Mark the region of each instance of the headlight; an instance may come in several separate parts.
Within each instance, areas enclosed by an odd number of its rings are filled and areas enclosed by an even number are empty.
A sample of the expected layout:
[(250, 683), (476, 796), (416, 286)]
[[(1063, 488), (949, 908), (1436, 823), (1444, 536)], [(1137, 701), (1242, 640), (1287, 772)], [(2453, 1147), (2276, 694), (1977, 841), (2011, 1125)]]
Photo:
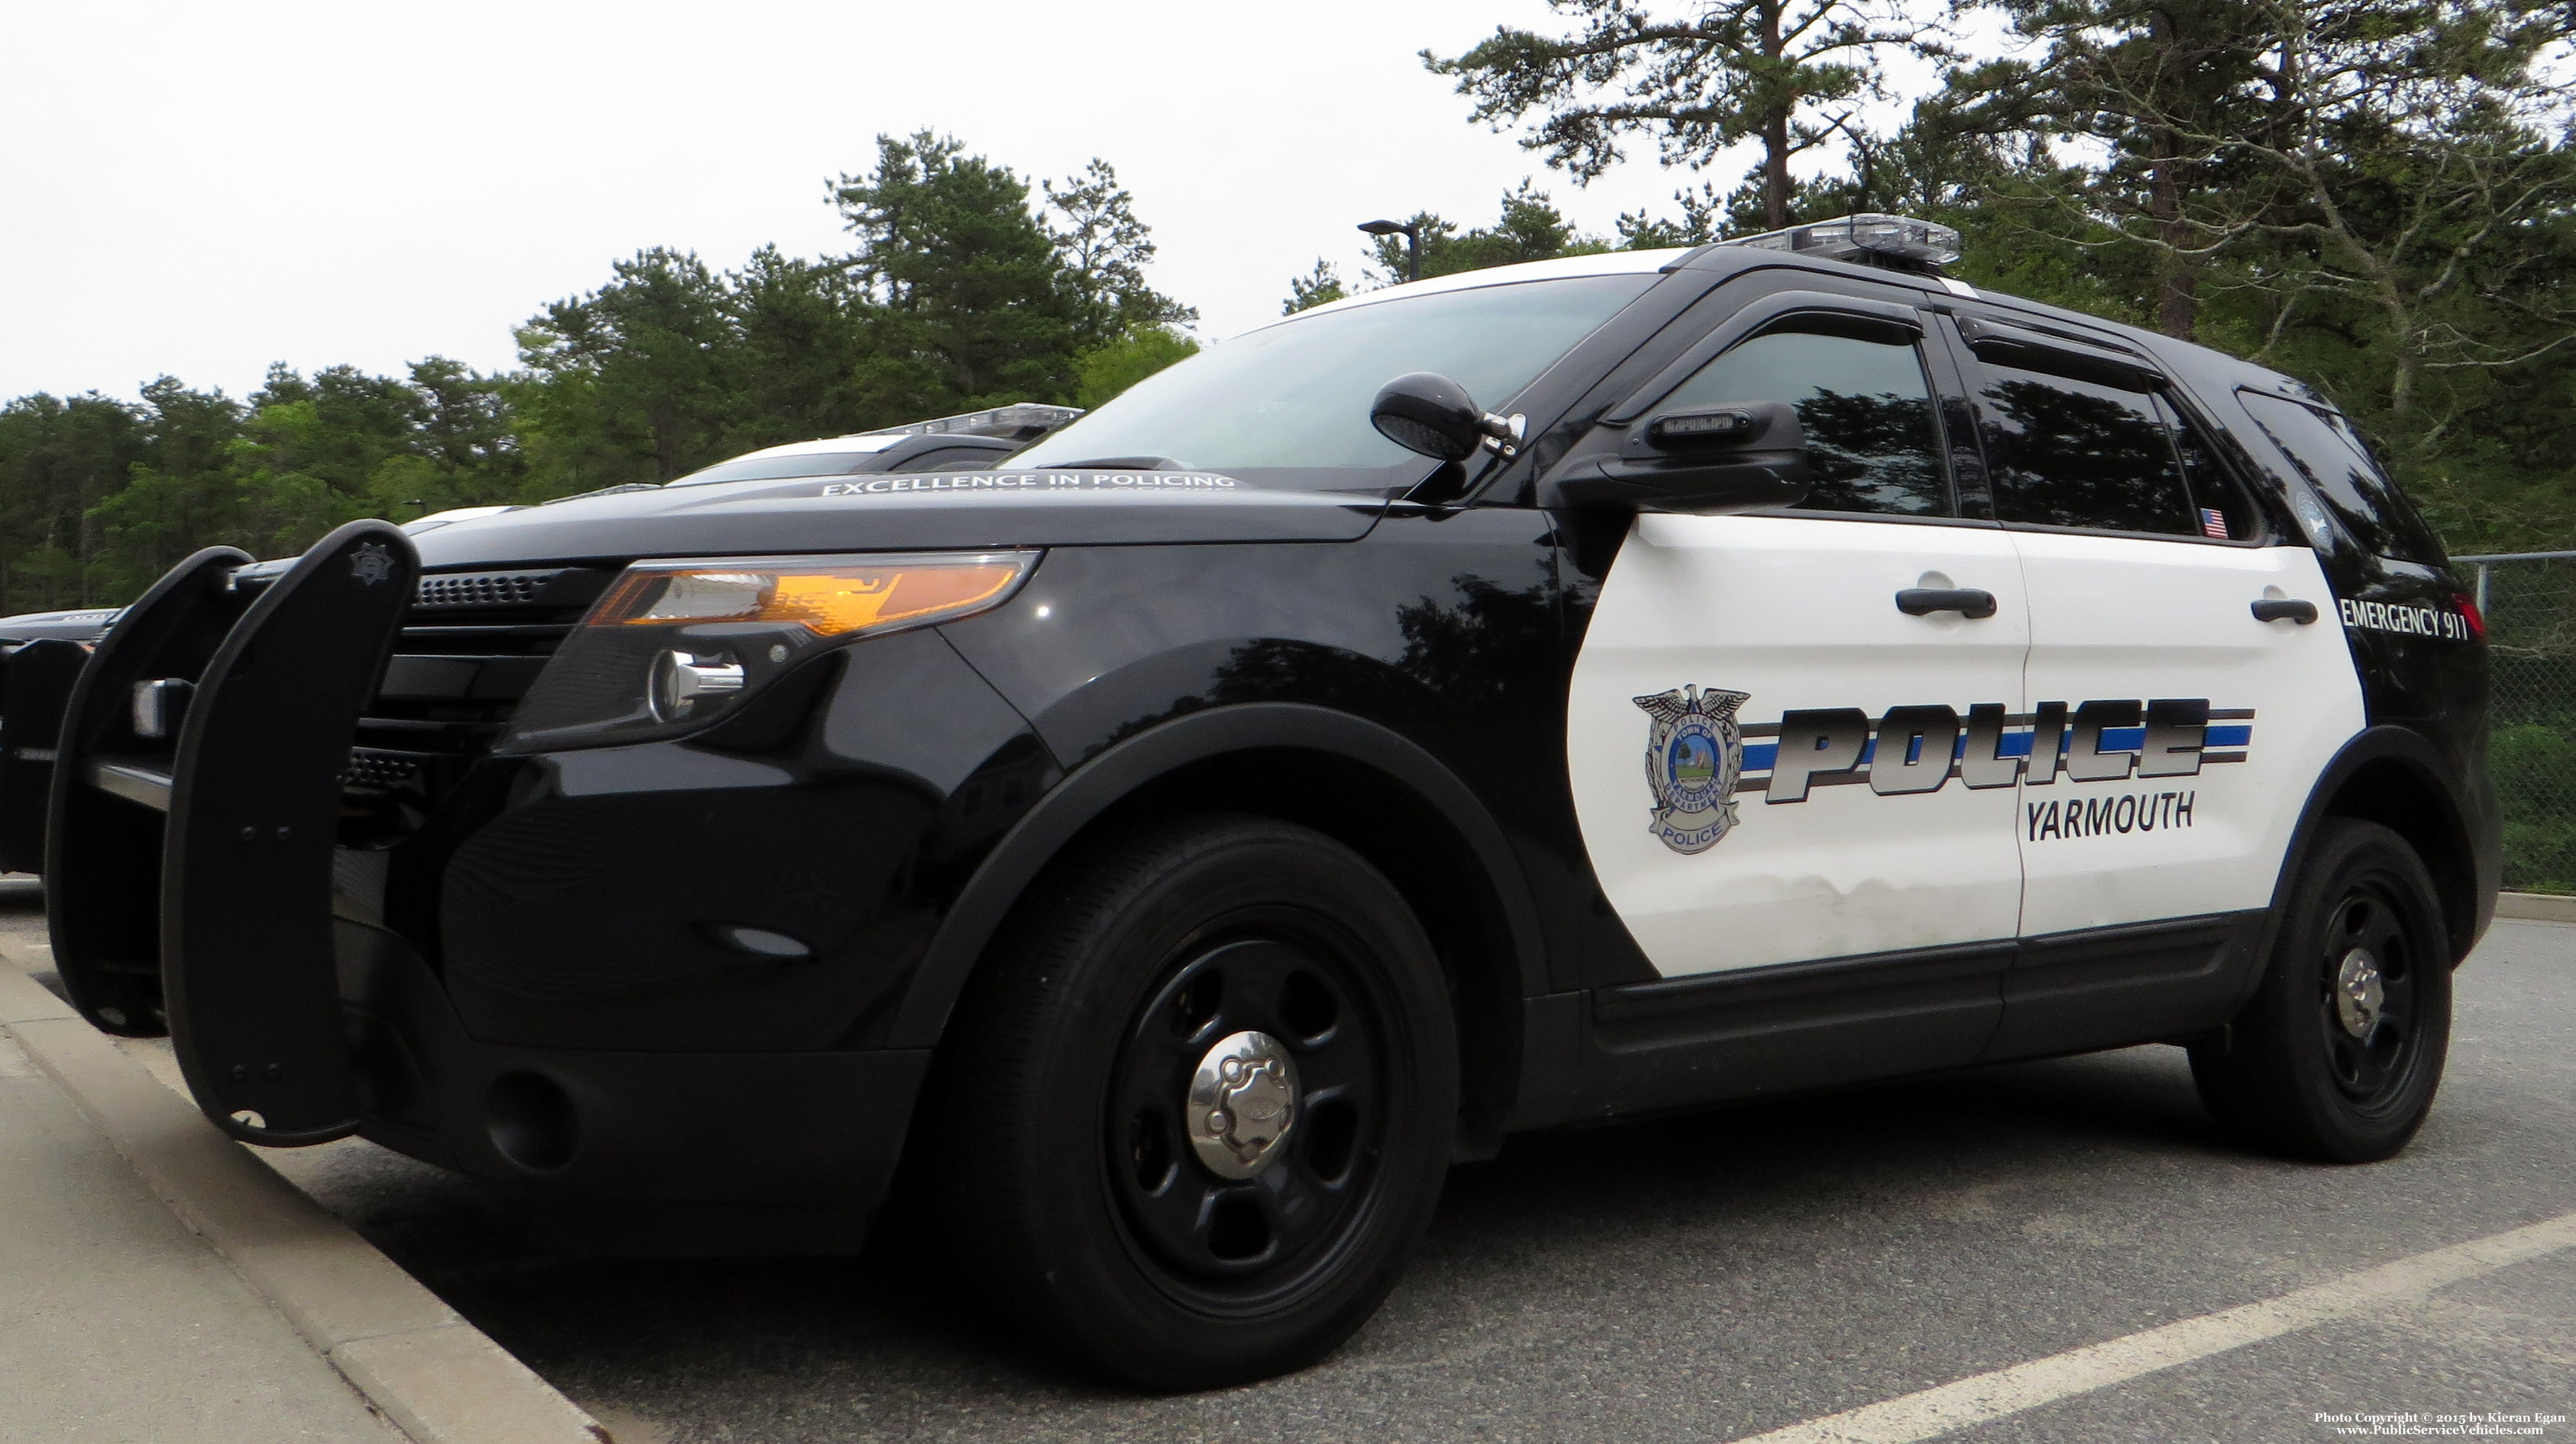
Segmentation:
[(517, 713), (507, 747), (514, 750), (632, 740), (695, 728), (739, 707), (768, 681), (818, 648), (970, 615), (1003, 603), (1034, 568), (1040, 552), (1021, 552), (638, 562), (614, 582), (546, 666)]

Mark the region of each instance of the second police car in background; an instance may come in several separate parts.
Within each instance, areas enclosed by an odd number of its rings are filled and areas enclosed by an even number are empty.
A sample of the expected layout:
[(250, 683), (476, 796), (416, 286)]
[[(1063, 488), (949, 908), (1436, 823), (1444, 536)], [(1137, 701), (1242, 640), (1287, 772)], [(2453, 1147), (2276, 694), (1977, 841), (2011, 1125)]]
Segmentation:
[(1074, 422), (1036, 411), (969, 440), (949, 425), (773, 449), (677, 482), (401, 531), (357, 523), (290, 564), (203, 553), (132, 608), (88, 661), (61, 735), (46, 863), (61, 970), (88, 1016), (113, 1032), (170, 1030), (206, 1114), (237, 1137), (284, 1146), (356, 1133), (444, 1166), (515, 1182), (581, 1239), (748, 1251), (854, 1247), (903, 1166), (1002, 1317), (1140, 1384), (1203, 1387), (1302, 1366), (1359, 1328), (1394, 1284), (1450, 1166), (1526, 1129), (1969, 1065), (2160, 1041), (2180, 1044), (2217, 1119), (2254, 1145), (2333, 1163), (2388, 1157), (2425, 1118), (2445, 1059), (2452, 971), (2487, 925), (2497, 876), (2480, 624), (2433, 540), (2335, 409), (2291, 379), (2186, 343), (1976, 290), (1939, 275), (1939, 227), (1863, 217), (1686, 251), (1604, 254), (1453, 276), (1347, 299), (1211, 348)]

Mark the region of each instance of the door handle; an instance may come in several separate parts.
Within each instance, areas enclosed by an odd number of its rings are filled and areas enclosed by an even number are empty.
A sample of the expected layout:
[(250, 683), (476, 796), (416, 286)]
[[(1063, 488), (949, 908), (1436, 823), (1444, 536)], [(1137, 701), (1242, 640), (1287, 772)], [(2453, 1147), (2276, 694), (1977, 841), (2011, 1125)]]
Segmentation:
[(2250, 605), (2251, 614), (2258, 621), (2267, 622), (2287, 620), (2303, 625), (2311, 624), (2318, 620), (2319, 612), (2314, 603), (2300, 599), (2266, 598), (2253, 601)]
[(1895, 593), (1896, 607), (1912, 617), (1945, 611), (1955, 611), (1972, 620), (1993, 617), (1997, 610), (1997, 599), (1988, 591), (1972, 588), (1907, 588)]

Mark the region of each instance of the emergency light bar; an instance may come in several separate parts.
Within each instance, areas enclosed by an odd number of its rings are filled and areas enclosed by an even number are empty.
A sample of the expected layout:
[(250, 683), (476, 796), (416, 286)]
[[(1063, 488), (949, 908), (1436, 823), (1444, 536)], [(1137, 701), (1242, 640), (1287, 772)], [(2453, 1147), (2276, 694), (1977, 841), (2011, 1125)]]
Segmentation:
[(1067, 424), (1085, 413), (1082, 409), (1046, 404), (1023, 403), (921, 421), (861, 434), (888, 435), (968, 434), (1018, 440), (1032, 440)]
[(1919, 219), (1885, 214), (1865, 213), (1811, 224), (1785, 228), (1721, 242), (1725, 244), (1817, 255), (1828, 258), (1882, 264), (1891, 259), (1921, 266), (1939, 266), (1959, 259), (1960, 235), (1951, 227)]

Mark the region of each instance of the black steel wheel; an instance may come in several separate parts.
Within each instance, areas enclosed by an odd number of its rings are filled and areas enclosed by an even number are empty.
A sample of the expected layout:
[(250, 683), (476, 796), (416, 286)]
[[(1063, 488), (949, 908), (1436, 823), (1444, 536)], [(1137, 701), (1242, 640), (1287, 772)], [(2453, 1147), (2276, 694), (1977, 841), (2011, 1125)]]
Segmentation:
[(2192, 1049), (2193, 1077), (2204, 1100), (2223, 1125), (2260, 1146), (2321, 1161), (2356, 1163), (2388, 1158), (2406, 1146), (2429, 1112), (2446, 1057), (2451, 1005), (2451, 958), (2437, 893), (2420, 858), (2400, 835), (2377, 824), (2335, 817), (2323, 823), (2295, 880), (2267, 969), (2254, 998), (2219, 1040)]
[(1025, 1325), (1111, 1373), (1150, 1388), (1197, 1389), (1274, 1375), (1317, 1360), (1363, 1324), (1391, 1288), (1430, 1217), (1445, 1174), (1457, 1095), (1455, 1035), (1437, 959), (1403, 899), (1364, 859), (1320, 833), (1267, 819), (1199, 816), (1165, 822), (1119, 838), (1041, 884), (1005, 930), (959, 1006), (927, 1089), (920, 1140), (943, 1227), (964, 1270), (981, 1282), (999, 1318)]
[[(1215, 941), (1181, 963), (1134, 1019), (1120, 1057), (1103, 1134), (1114, 1191), (1133, 1239), (1210, 1303), (1256, 1294), (1340, 1236), (1351, 1213), (1366, 1199), (1387, 1123), (1386, 1004), (1354, 970), (1347, 941), (1302, 938), (1304, 920), (1291, 916), (1236, 918), (1243, 935)], [(1191, 1106), (1191, 1088), (1216, 1048), (1244, 1034), (1274, 1042), (1293, 1079), (1284, 1132), (1248, 1161), (1219, 1129), (1193, 1123), (1226, 1110)], [(1263, 1054), (1258, 1044), (1237, 1053)]]

